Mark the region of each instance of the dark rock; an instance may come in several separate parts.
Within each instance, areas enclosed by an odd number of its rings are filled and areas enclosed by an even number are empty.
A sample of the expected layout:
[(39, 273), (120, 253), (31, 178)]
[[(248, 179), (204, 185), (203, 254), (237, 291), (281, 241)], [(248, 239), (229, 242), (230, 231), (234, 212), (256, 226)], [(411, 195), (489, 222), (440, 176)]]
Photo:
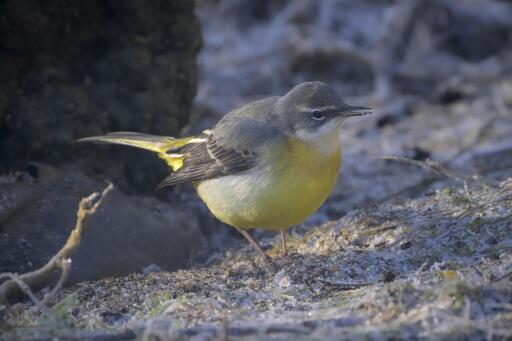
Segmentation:
[(447, 89), (447, 90), (439, 94), (439, 98), (438, 99), (441, 104), (450, 104), (458, 101), (462, 99), (464, 95), (463, 93), (454, 89)]
[(382, 115), (376, 122), (376, 126), (380, 128), (385, 126), (392, 125), (400, 121), (401, 119), (402, 118), (398, 115), (393, 115), (390, 114), (386, 115)]
[(401, 101), (397, 101), (379, 109), (379, 117), (376, 122), (376, 126), (380, 128), (386, 126), (390, 126), (398, 123), (409, 117), (413, 114), (410, 101), (406, 100)]
[(413, 151), (412, 157), (414, 160), (423, 161), (427, 159), (431, 156), (431, 153), (428, 151), (419, 147), (414, 147), (412, 151)]
[[(81, 244), (72, 256), (72, 267), (68, 284), (112, 276), (119, 276), (136, 272), (155, 264), (164, 270), (173, 270), (187, 266), (194, 257), (208, 249), (208, 241), (194, 213), (197, 210), (184, 207), (173, 207), (150, 198), (138, 196), (128, 196), (118, 189), (114, 190), (101, 205), (97, 212), (88, 220)], [(77, 171), (63, 171), (42, 165), (38, 165), (40, 175), (37, 181), (31, 183), (25, 182), (21, 183), (4, 181), (0, 182), (0, 193), (6, 193), (0, 197), (0, 222), (2, 229), (0, 236), (0, 272), (4, 271), (21, 273), (39, 268), (53, 256), (65, 243), (69, 233), (75, 225), (76, 213), (80, 199), (104, 188), (106, 184), (93, 180)]]
[(129, 320), (129, 316), (117, 312), (113, 312), (107, 311), (108, 312), (103, 312), (99, 315), (102, 319), (102, 321), (108, 325), (113, 325), (125, 323)]
[(387, 283), (394, 281), (396, 277), (396, 275), (395, 273), (391, 271), (387, 271), (382, 275), (381, 280), (382, 282)]
[(419, 161), (424, 161), (429, 158), (430, 158), (431, 154), (430, 152), (426, 150), (419, 147), (415, 147), (410, 150), (405, 151), (405, 153), (404, 157)]
[(411, 241), (407, 241), (401, 244), (400, 245), (400, 249), (404, 250), (408, 249), (412, 246), (412, 242)]
[(32, 160), (55, 163), (88, 158), (87, 164), (124, 184), (135, 185), (139, 190), (152, 191), (156, 185), (168, 172), (166, 167), (158, 167), (155, 158), (147, 154), (134, 154), (113, 149), (73, 148), (73, 142), (78, 138), (118, 130), (132, 130), (157, 134), (176, 135), (187, 122), (192, 100), (196, 91), (196, 55), (201, 44), (199, 25), (194, 12), (194, 0), (163, 1), (124, 1), (114, 0), (68, 1), (60, 0), (44, 2), (34, 0), (24, 1), (8, 0), (0, 2), (0, 89), (0, 154), (3, 160), (0, 171), (25, 161), (29, 155)]

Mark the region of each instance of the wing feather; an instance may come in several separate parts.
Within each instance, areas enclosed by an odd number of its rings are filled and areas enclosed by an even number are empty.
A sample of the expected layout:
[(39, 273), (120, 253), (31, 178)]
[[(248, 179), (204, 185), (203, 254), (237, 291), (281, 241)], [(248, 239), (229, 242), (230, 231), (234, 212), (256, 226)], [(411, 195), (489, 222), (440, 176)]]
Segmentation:
[(280, 134), (278, 129), (249, 119), (244, 119), (233, 122), (222, 121), (209, 135), (200, 135), (206, 140), (199, 143), (189, 143), (173, 153), (177, 152), (184, 156), (183, 166), (168, 177), (160, 184), (158, 188), (175, 185), (181, 183), (205, 180), (241, 173), (254, 167), (261, 156), (261, 147)]
[(217, 144), (215, 137), (210, 136), (206, 142), (190, 145), (190, 147), (186, 146), (180, 150), (180, 153), (185, 155), (184, 164), (180, 169), (165, 179), (158, 187), (171, 186), (180, 183), (204, 180), (229, 175), (236, 174), (247, 170), (256, 165), (257, 158), (254, 154), (246, 151), (240, 151), (233, 149), (227, 149)]

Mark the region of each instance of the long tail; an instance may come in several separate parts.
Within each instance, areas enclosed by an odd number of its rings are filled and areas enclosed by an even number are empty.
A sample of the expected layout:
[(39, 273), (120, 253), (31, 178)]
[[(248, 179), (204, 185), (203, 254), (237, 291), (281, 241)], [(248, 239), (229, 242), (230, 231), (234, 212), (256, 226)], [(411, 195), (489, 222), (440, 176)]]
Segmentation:
[(175, 171), (179, 169), (183, 164), (183, 155), (168, 153), (185, 145), (195, 137), (182, 138), (178, 139), (173, 137), (152, 135), (132, 132), (114, 132), (101, 136), (89, 137), (80, 139), (76, 142), (85, 142), (108, 143), (125, 145), (144, 149), (152, 151), (156, 153)]

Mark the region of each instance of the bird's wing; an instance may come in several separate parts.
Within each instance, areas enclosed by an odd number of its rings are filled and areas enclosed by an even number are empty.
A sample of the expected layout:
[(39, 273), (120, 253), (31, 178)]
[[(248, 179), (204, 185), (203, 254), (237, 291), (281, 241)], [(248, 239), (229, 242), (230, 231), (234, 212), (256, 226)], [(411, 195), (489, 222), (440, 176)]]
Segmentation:
[(250, 169), (256, 165), (264, 148), (269, 142), (282, 137), (278, 128), (269, 124), (249, 118), (236, 118), (228, 117), (219, 122), (215, 128), (208, 134), (202, 134), (180, 149), (172, 151), (173, 155), (177, 153), (183, 158), (183, 166), (164, 180), (159, 187), (171, 186), (180, 183), (211, 179), (239, 173)]

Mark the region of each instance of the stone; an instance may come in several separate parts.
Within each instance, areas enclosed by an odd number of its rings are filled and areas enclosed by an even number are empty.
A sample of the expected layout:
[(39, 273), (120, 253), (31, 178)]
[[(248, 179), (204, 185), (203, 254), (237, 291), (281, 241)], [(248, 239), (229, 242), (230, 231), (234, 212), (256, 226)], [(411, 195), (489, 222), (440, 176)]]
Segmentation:
[[(208, 239), (202, 230), (195, 210), (184, 207), (174, 207), (149, 197), (127, 195), (116, 187), (113, 192), (106, 197), (97, 211), (86, 223), (81, 244), (72, 256), (72, 266), (68, 284), (114, 276), (126, 275), (133, 272), (142, 273), (147, 269), (173, 270), (185, 267), (197, 257), (209, 249)], [(0, 177), (0, 272), (13, 272), (22, 273), (39, 268), (51, 258), (65, 243), (70, 231), (75, 227), (76, 213), (80, 199), (104, 188), (106, 184), (100, 181), (94, 180), (80, 172), (68, 169), (64, 170), (38, 164), (38, 179), (33, 179), (27, 173), (21, 182), (17, 181), (20, 176), (14, 175)]]
[(0, 171), (11, 170), (29, 160), (56, 164), (84, 159), (83, 167), (101, 174), (107, 174), (124, 187), (146, 192), (152, 191), (160, 179), (168, 173), (167, 167), (158, 167), (154, 157), (144, 153), (134, 154), (114, 149), (77, 147), (73, 142), (78, 138), (119, 130), (131, 130), (156, 134), (177, 135), (187, 122), (191, 104), (196, 92), (196, 56), (201, 45), (200, 26), (194, 12), (195, 2), (191, 0), (124, 1), (114, 0), (69, 1), (59, 0), (47, 2), (6, 0), (0, 4), (0, 63), (5, 66), (0, 67), (0, 150), (2, 157)]

